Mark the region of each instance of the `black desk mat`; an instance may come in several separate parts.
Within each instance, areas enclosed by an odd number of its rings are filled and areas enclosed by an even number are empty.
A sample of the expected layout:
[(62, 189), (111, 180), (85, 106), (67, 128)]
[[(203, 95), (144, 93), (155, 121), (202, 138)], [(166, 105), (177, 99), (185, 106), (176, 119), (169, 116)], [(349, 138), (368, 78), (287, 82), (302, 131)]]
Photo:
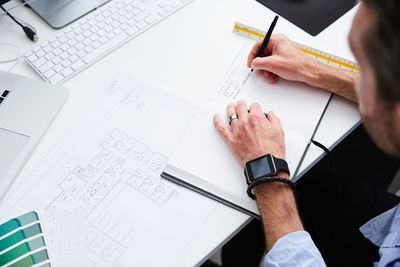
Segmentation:
[(318, 34), (338, 19), (357, 4), (355, 0), (256, 0), (294, 24), (313, 36)]

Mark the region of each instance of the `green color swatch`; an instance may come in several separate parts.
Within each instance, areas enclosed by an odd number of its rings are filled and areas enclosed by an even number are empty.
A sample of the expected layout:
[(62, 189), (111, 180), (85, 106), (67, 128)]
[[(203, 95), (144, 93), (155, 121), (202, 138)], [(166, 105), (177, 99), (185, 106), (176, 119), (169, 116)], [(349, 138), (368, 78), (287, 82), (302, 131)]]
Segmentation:
[(24, 240), (25, 239), (32, 237), (43, 232), (42, 231), (40, 225), (41, 224), (35, 224), (23, 229), (18, 231), (0, 240), (0, 251), (2, 251), (7, 248), (12, 246)]
[(38, 220), (38, 216), (36, 212), (30, 212), (16, 218), (12, 219), (1, 225), (0, 226), (0, 237), (20, 227), (28, 224)]
[[(31, 266), (38, 263), (42, 262), (48, 259), (48, 255), (46, 250), (42, 250), (23, 258), (17, 262), (13, 264), (12, 264), (8, 267), (26, 267)], [(48, 263), (45, 264), (40, 266), (43, 267), (48, 267), (52, 266)]]
[(0, 265), (3, 265), (8, 263), (33, 250), (35, 250), (45, 246), (44, 237), (40, 236), (28, 242), (23, 243), (8, 251), (0, 255)]

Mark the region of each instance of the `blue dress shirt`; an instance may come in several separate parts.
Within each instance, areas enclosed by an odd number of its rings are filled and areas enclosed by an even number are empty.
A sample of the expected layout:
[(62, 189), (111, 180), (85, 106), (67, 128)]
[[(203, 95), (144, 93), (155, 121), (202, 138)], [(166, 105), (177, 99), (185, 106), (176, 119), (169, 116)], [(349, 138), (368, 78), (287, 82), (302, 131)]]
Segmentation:
[[(360, 229), (363, 235), (376, 245), (380, 247), (379, 253), (381, 258), (376, 266), (387, 266), (400, 267), (400, 205), (374, 218), (363, 225)], [(264, 266), (326, 266), (324, 261), (320, 253), (312, 240), (310, 235), (305, 231), (298, 231), (286, 235), (278, 240), (266, 256), (264, 260)]]

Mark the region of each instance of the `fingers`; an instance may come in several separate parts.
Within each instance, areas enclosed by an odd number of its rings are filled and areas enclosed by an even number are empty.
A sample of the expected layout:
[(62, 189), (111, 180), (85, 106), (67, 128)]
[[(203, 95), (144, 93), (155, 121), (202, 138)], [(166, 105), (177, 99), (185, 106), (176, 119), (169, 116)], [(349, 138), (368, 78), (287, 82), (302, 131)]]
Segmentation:
[(278, 78), (279, 77), (275, 74), (271, 73), (269, 77), (270, 83), (272, 84), (276, 83), (276, 82)]
[(214, 123), (214, 125), (216, 129), (225, 142), (229, 145), (232, 143), (233, 137), (232, 133), (225, 125), (218, 114), (216, 114), (213, 119)]
[(255, 58), (251, 63), (251, 68), (253, 68), (255, 70), (261, 70), (269, 72), (276, 73), (279, 69), (279, 67), (278, 56), (271, 56), (260, 58)]
[(247, 121), (249, 115), (248, 112), (247, 106), (245, 101), (243, 100), (239, 100), (236, 105), (235, 109), (236, 113), (241, 121)]
[(274, 124), (279, 124), (280, 126), (281, 122), (280, 124), (280, 119), (277, 117), (273, 111), (271, 111), (269, 112), (267, 117), (270, 122)]
[[(279, 34), (277, 35), (272, 35), (262, 56), (263, 57), (275, 54), (272, 52), (277, 49), (274, 49), (280, 44), (278, 43), (283, 43), (288, 39), (284, 36)], [(252, 67), (252, 62), (257, 56), (260, 47), (263, 41), (259, 41), (254, 44), (254, 45), (248, 56), (247, 65), (249, 68)]]
[(254, 58), (256, 58), (260, 45), (261, 47), (262, 41), (258, 41), (260, 42), (256, 42), (251, 51), (248, 57), (247, 66), (249, 69), (251, 66), (251, 62), (252, 62)]
[(230, 120), (230, 124), (232, 129), (235, 128), (235, 127), (237, 123), (238, 119), (233, 119), (231, 122), (230, 118), (232, 115), (236, 115), (237, 114), (235, 110), (235, 106), (234, 103), (229, 103), (227, 107), (227, 118), (229, 122)]
[(262, 110), (262, 109), (259, 103), (252, 103), (250, 107), (250, 111), (251, 115), (253, 113), (263, 113)]

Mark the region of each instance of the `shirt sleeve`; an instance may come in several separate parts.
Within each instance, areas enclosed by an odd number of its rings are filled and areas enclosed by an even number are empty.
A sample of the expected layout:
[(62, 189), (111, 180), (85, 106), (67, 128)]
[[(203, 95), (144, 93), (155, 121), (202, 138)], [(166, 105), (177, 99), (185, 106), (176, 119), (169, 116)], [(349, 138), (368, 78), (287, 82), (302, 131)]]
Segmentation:
[(319, 251), (312, 240), (308, 232), (304, 231), (298, 231), (286, 235), (280, 238), (266, 256), (264, 260), (264, 267), (271, 266), (326, 266), (326, 265)]

